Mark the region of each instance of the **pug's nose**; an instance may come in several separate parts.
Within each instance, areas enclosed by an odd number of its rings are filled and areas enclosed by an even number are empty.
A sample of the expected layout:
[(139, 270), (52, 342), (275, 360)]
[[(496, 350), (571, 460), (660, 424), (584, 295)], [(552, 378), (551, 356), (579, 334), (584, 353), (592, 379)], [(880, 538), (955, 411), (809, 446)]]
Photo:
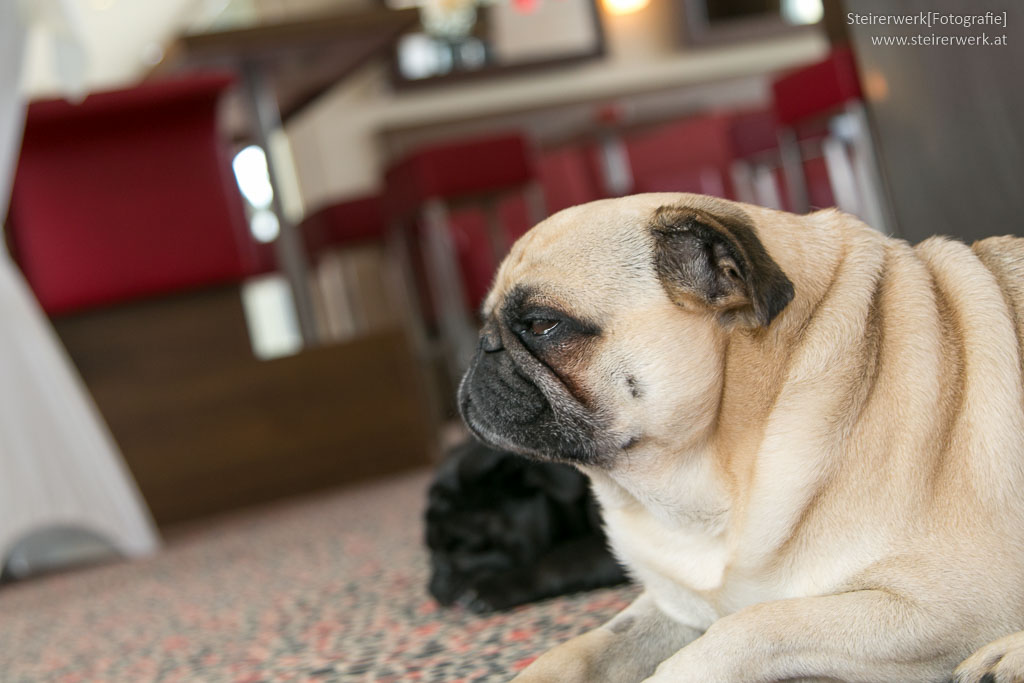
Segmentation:
[(485, 352), (492, 353), (503, 350), (504, 346), (499, 332), (496, 325), (492, 321), (488, 321), (481, 331), (479, 348)]

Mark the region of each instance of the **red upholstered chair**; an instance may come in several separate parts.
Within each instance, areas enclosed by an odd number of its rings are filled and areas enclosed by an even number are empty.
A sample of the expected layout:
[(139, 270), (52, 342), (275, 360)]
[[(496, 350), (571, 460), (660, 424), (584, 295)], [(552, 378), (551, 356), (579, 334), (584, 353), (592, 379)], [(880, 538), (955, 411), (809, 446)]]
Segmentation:
[[(386, 174), (386, 205), (396, 236), (404, 242), (400, 251), (409, 256), (405, 269), (407, 282), (416, 284), (420, 257), (430, 304), (421, 301), (415, 292), (408, 299), (421, 306), (420, 321), (436, 319), (441, 352), (453, 380), (458, 378), (476, 347), (476, 324), (469, 310), (489, 284), (492, 272), (510, 245), (510, 232), (501, 223), (498, 208), (504, 196), (524, 194), (530, 207), (529, 225), (540, 220), (544, 213), (532, 155), (526, 140), (516, 133), (423, 147), (395, 163)], [(428, 357), (433, 355), (425, 323), (416, 334), (418, 348)]]
[(383, 242), (386, 235), (386, 218), (383, 201), (378, 195), (368, 195), (331, 203), (306, 216), (299, 226), (310, 260), (315, 261), (324, 251), (334, 247), (344, 247), (373, 242)]
[(881, 187), (857, 69), (852, 52), (847, 48), (838, 48), (822, 61), (797, 70), (776, 79), (773, 85), (774, 107), (779, 124), (779, 141), (790, 209), (799, 212), (831, 205), (858, 215), (875, 228), (886, 230), (888, 212)]
[(308, 215), (299, 225), (309, 262), (314, 266), (312, 272), (317, 298), (322, 304), (320, 308), (322, 330), (328, 339), (340, 340), (359, 336), (391, 326), (398, 321), (398, 315), (404, 312), (395, 297), (386, 256), (387, 236), (387, 223), (384, 203), (379, 195), (369, 195), (333, 202)]
[(730, 134), (731, 117), (726, 114), (709, 114), (685, 119), (629, 136), (625, 141), (633, 182), (632, 192), (692, 192), (730, 198), (734, 196), (730, 171), (734, 156)]
[(600, 199), (606, 196), (597, 157), (598, 153), (594, 145), (578, 144), (545, 150), (538, 158), (538, 172), (543, 188), (548, 212), (553, 213), (569, 207)]
[[(515, 192), (502, 197), (498, 204), (498, 222), (502, 231), (500, 239), (514, 242), (533, 226), (539, 219), (569, 207), (604, 198), (595, 151), (592, 145), (580, 144), (544, 150), (535, 155), (534, 167), (544, 200), (543, 211), (532, 205), (528, 193)], [(478, 308), (490, 286), (495, 266), (495, 256), (488, 242), (480, 237), (486, 234), (486, 212), (470, 209), (453, 212), (452, 222), (466, 287), (466, 300), (472, 309)]]
[(242, 203), (231, 173), (230, 161), (217, 126), (218, 99), (232, 81), (224, 75), (203, 75), (181, 80), (145, 84), (131, 89), (92, 95), (78, 106), (62, 101), (38, 101), (29, 107), (23, 144), (14, 186), (10, 216), (11, 239), (16, 258), (41, 305), (51, 315), (239, 279), (259, 268), (260, 253), (248, 230)]
[[(544, 208), (548, 216), (563, 209), (606, 197), (603, 189), (596, 148), (589, 144), (574, 144), (544, 150), (536, 156), (537, 177), (543, 192)], [(514, 242), (535, 224), (537, 216), (526, 196), (519, 193), (503, 198), (499, 205), (500, 223), (510, 241)], [(485, 270), (479, 265), (470, 264), (463, 261), (463, 267), (468, 270), (467, 296), (473, 308), (477, 308), (490, 286), (493, 268)], [(485, 262), (480, 259), (477, 264)]]

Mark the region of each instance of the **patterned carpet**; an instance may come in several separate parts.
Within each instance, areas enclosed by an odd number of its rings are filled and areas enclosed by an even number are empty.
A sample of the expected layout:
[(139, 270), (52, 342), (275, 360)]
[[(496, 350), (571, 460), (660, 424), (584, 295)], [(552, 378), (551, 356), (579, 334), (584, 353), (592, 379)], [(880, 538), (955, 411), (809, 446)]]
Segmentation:
[(634, 587), (605, 590), (551, 601), (484, 618), (464, 611), (439, 609), (426, 593), (427, 557), (422, 544), (422, 513), (429, 473), (417, 473), (219, 519), (169, 533), (164, 550), (153, 558), (92, 568), (0, 587), (0, 682), (219, 682), (248, 683), (282, 681), (504, 681), (552, 645), (603, 622), (637, 595)]

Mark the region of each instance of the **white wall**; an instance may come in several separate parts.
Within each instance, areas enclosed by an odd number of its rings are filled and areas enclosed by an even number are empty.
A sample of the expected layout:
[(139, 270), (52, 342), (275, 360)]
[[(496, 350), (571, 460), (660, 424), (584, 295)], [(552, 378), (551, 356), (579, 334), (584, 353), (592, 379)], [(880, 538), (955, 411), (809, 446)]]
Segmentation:
[[(19, 0), (25, 3), (64, 2), (78, 20), (89, 57), (86, 86), (91, 91), (124, 87), (143, 77), (162, 56), (162, 50), (182, 31), (235, 25), (258, 21), (271, 21), (294, 15), (310, 14), (330, 9), (337, 12), (347, 7), (363, 7), (373, 4), (376, 0)], [(60, 92), (53, 68), (44, 29), (36, 28), (31, 37), (25, 76), (30, 94), (36, 97), (54, 95)]]
[[(67, 0), (80, 21), (81, 33), (89, 58), (86, 74), (86, 87), (89, 91), (120, 87), (140, 78), (161, 55), (162, 46), (175, 34), (204, 11), (214, 0)], [(54, 95), (60, 91), (54, 71), (45, 30), (37, 27), (31, 32), (25, 76), (29, 93), (34, 97)]]

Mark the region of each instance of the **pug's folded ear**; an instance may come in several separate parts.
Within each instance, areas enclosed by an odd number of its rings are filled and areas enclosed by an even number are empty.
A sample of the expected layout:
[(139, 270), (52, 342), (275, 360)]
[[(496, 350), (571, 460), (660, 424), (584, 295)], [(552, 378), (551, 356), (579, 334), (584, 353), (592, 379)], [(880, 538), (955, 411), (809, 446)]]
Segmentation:
[(655, 243), (655, 268), (663, 286), (673, 301), (684, 306), (699, 304), (715, 310), (727, 321), (737, 321), (755, 327), (767, 327), (794, 297), (793, 285), (778, 265), (768, 254), (748, 219), (742, 214), (714, 214), (701, 209), (676, 206), (663, 206), (656, 211), (652, 227)]

